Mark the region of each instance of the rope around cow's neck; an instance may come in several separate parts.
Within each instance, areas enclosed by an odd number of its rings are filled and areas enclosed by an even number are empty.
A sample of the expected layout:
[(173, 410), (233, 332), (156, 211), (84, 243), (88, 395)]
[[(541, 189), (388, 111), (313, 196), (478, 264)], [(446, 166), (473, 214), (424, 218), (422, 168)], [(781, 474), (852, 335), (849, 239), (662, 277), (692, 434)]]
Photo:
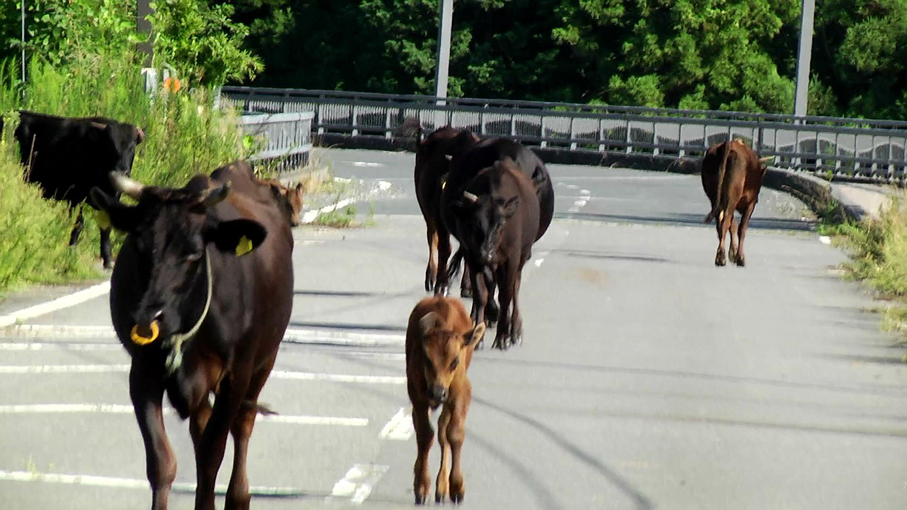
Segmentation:
[(166, 371), (168, 376), (172, 375), (180, 368), (182, 361), (183, 344), (190, 342), (195, 337), (206, 318), (209, 311), (213, 292), (213, 283), (210, 256), (207, 246), (205, 252), (206, 275), (207, 285), (207, 292), (205, 305), (201, 316), (193, 327), (187, 333), (177, 333), (171, 336), (170, 341), (170, 351), (166, 360)]

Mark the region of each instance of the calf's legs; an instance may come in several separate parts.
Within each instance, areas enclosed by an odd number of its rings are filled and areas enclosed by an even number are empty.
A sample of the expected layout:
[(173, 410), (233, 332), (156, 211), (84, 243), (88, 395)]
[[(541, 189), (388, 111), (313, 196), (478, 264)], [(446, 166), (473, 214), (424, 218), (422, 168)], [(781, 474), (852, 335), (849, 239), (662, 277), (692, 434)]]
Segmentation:
[(436, 503), (444, 503), (449, 491), (449, 484), (448, 463), (451, 449), (448, 437), (448, 425), (451, 419), (451, 415), (449, 406), (445, 404), (439, 418), (438, 429), (438, 440), (441, 451), (441, 459), (440, 466), (436, 480), (436, 490), (435, 499)]
[(414, 404), (412, 416), (416, 434), (417, 446), (417, 455), (414, 467), (414, 487), (415, 503), (420, 505), (427, 502), (431, 484), (428, 462), (428, 458), (434, 437), (434, 431), (431, 427), (429, 409), (427, 405), (422, 405), (418, 406)]
[(461, 453), (463, 442), (465, 438), (465, 421), (471, 398), (471, 388), (470, 383), (466, 381), (465, 395), (460, 396), (454, 403), (447, 428), (447, 438), (451, 455), (451, 469), (449, 481), (449, 494), (452, 502), (459, 503), (465, 498), (465, 483), (461, 468)]

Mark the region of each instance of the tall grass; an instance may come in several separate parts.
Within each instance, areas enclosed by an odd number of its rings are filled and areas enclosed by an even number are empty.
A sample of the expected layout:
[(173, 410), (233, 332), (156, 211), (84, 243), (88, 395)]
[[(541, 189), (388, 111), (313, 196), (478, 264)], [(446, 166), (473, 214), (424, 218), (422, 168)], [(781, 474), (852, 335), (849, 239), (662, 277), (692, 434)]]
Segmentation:
[(219, 166), (246, 155), (235, 111), (213, 109), (213, 96), (206, 90), (182, 91), (175, 93), (158, 90), (152, 98), (144, 93), (139, 61), (133, 54), (120, 55), (86, 55), (78, 57), (73, 65), (60, 68), (39, 60), (30, 62), (28, 83), (23, 87), (16, 77), (16, 65), (0, 64), (0, 111), (6, 118), (0, 155), (0, 293), (25, 283), (54, 283), (97, 276), (93, 261), (98, 255), (98, 236), (93, 214), (85, 214), (85, 227), (78, 249), (70, 249), (67, 245), (73, 220), (66, 205), (42, 199), (39, 188), (24, 184), (15, 142), (12, 137), (17, 121), (16, 110), (21, 109), (67, 117), (103, 116), (137, 125), (145, 131), (146, 140), (137, 147), (132, 176), (147, 184), (180, 187), (197, 173), (208, 173)]
[[(59, 283), (72, 280), (97, 277), (101, 274), (94, 268), (92, 262), (98, 251), (98, 244), (84, 242), (77, 248), (70, 248), (67, 244), (74, 221), (67, 204), (44, 200), (38, 187), (23, 182), (18, 152), (12, 136), (12, 130), (5, 129), (0, 144), (0, 292), (16, 288), (26, 283)], [(17, 116), (8, 115), (4, 117), (5, 125), (14, 125)]]

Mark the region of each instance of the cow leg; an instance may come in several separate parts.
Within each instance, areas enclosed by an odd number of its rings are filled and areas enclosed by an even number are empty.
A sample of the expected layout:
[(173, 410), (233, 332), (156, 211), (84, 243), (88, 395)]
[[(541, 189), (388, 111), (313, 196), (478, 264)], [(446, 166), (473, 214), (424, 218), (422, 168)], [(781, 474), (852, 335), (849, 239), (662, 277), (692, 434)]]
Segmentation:
[(111, 229), (107, 228), (108, 229), (100, 228), (100, 251), (103, 263), (103, 267), (108, 270), (111, 266), (112, 258), (112, 253), (110, 241), (110, 237)]
[(463, 275), (461, 278), (461, 287), (460, 294), (462, 298), (471, 298), (473, 295), (469, 266), (464, 263), (464, 270)]
[(234, 464), (227, 492), (225, 510), (248, 510), (250, 505), (249, 484), (247, 474), (247, 456), (249, 440), (253, 430), (258, 410), (257, 401), (260, 393), (270, 374), (276, 359), (276, 354), (269, 364), (258, 371), (250, 385), (242, 406), (232, 425), (231, 432), (234, 439)]
[(522, 337), (522, 320), (519, 308), (519, 295), (521, 280), (521, 276), (522, 270), (520, 269), (517, 274), (514, 284), (513, 299), (513, 310), (511, 316), (511, 345), (522, 345), (523, 338)]
[(152, 489), (152, 510), (166, 510), (171, 486), (176, 475), (176, 461), (164, 427), (162, 412), (162, 400), (164, 389), (163, 378), (159, 371), (149, 369), (133, 361), (130, 372), (130, 395), (136, 417), (144, 442), (146, 454), (146, 473)]
[(443, 227), (437, 226), (437, 236), (438, 240), (437, 247), (437, 258), (436, 282), (434, 292), (435, 295), (440, 295), (447, 296), (449, 291), (448, 268), (448, 263), (451, 256), (450, 233)]
[(725, 211), (717, 223), (717, 227), (719, 239), (719, 244), (715, 259), (715, 265), (720, 267), (726, 265), (725, 250), (725, 242), (733, 217), (733, 208), (729, 214)]
[[(474, 293), (473, 298), (472, 317), (477, 325), (485, 321), (485, 310), (488, 297), (488, 293), (485, 284), (485, 279), (483, 271), (475, 271), (475, 267), (470, 267)], [(484, 338), (479, 340), (476, 345), (475, 349), (479, 350), (483, 348)]]
[(438, 234), (435, 228), (430, 223), (427, 227), (427, 236), (429, 251), (429, 261), (426, 269), (425, 282), (425, 291), (430, 292), (435, 289), (437, 273), (438, 269), (435, 258), (435, 253), (438, 247)]
[(496, 334), (493, 347), (502, 350), (506, 350), (510, 344), (510, 308), (513, 295), (513, 285), (509, 278), (512, 274), (507, 265), (504, 266), (496, 272), (497, 279), (502, 282), (498, 294), (498, 298), (500, 303), (499, 318)]
[(197, 477), (197, 485), (195, 506), (196, 510), (214, 510), (214, 490), (217, 473), (223, 460), (227, 438), (233, 422), (239, 412), (248, 389), (250, 375), (245, 371), (241, 369), (235, 371), (224, 377), (220, 384), (220, 390), (216, 398), (211, 416), (203, 431), (196, 455)]
[(431, 425), (428, 405), (414, 405), (412, 416), (417, 442), (417, 457), (414, 466), (414, 485), (415, 503), (419, 505), (423, 504), (427, 502), (431, 484), (428, 462), (429, 455), (434, 437), (434, 431)]
[(733, 264), (736, 260), (738, 249), (738, 223), (734, 214), (732, 212), (731, 219), (731, 223), (729, 228), (730, 240), (730, 246), (728, 250), (728, 260)]
[(189, 427), (190, 433), (196, 454), (199, 450), (201, 438), (212, 413), (212, 408), (208, 399), (208, 394), (202, 399), (198, 407), (191, 413)]
[(452, 456), (449, 488), (451, 501), (458, 504), (462, 502), (465, 495), (465, 483), (461, 468), (461, 453), (463, 442), (465, 438), (465, 421), (471, 399), (471, 386), (467, 379), (465, 393), (459, 396), (454, 406), (447, 432), (447, 438), (450, 444), (451, 458)]
[(445, 404), (439, 418), (438, 427), (438, 439), (441, 452), (441, 460), (436, 482), (436, 492), (435, 499), (438, 504), (445, 502), (449, 491), (449, 474), (448, 465), (451, 447), (448, 438), (448, 427), (451, 417), (451, 410), (449, 405)]
[(71, 233), (69, 244), (71, 246), (77, 245), (80, 236), (84, 225), (83, 208), (80, 204), (78, 207), (78, 212), (74, 226)]
[(745, 258), (743, 250), (743, 246), (744, 240), (750, 219), (754, 211), (756, 203), (754, 200), (753, 202), (749, 204), (742, 216), (739, 226), (739, 231), (738, 235), (739, 241), (738, 251), (736, 261), (737, 266), (741, 267), (745, 267)]
[(490, 268), (486, 267), (484, 271), (484, 279), (486, 283), (487, 294), (488, 296), (485, 313), (485, 322), (488, 327), (492, 327), (499, 322), (500, 311), (498, 305), (495, 300), (495, 291), (497, 287), (496, 280)]

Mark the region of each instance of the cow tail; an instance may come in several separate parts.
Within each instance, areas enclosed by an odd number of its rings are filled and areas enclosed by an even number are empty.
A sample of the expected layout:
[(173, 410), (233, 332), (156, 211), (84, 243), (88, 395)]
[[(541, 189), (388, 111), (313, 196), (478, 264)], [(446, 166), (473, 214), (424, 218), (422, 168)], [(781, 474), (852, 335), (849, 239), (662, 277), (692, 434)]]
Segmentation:
[(464, 250), (461, 248), (459, 248), (450, 261), (448, 268), (447, 277), (449, 281), (455, 278), (459, 274), (460, 270), (460, 266), (463, 260), (464, 256)]
[(719, 168), (717, 197), (715, 205), (705, 218), (703, 223), (709, 223), (717, 217), (719, 222), (724, 218), (719, 217), (722, 207), (722, 198), (727, 164), (729, 156), (732, 151), (732, 143), (728, 142), (721, 161)]
[(255, 403), (247, 400), (242, 403), (244, 407), (252, 408), (259, 414), (266, 416), (275, 415), (279, 414), (273, 410), (265, 404)]

